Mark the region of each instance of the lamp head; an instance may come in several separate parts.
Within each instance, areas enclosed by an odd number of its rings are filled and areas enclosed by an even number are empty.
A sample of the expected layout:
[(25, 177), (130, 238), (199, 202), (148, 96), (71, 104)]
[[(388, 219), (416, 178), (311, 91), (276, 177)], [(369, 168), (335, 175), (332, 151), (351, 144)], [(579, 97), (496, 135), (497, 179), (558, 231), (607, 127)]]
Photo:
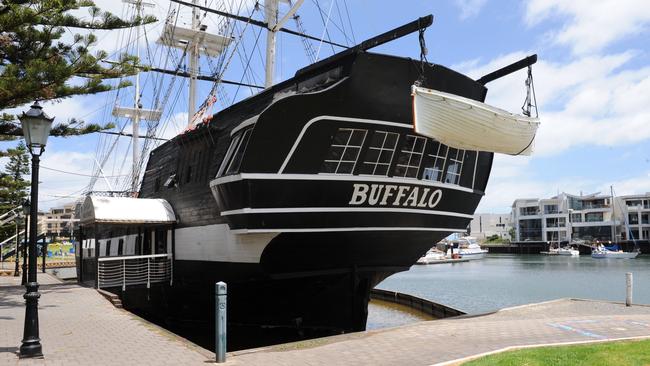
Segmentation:
[(24, 112), (18, 117), (21, 123), (26, 143), (31, 153), (35, 155), (41, 155), (47, 142), (54, 118), (47, 115), (36, 101), (27, 112)]
[(23, 202), (22, 206), (22, 210), (25, 215), (29, 215), (30, 211), (30, 203), (29, 199), (27, 199)]

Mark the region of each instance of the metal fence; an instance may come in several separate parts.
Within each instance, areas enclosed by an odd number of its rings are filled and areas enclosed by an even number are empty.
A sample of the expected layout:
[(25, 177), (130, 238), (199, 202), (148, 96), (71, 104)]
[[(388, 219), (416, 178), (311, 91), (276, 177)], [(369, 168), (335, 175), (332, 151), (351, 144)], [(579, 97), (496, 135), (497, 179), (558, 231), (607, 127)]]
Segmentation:
[(129, 256), (115, 257), (106, 257), (98, 259), (98, 288), (117, 287), (121, 286), (123, 291), (129, 286), (146, 284), (148, 289), (152, 283), (163, 283), (168, 282), (172, 285), (173, 265), (171, 254), (158, 254), (154, 255)]

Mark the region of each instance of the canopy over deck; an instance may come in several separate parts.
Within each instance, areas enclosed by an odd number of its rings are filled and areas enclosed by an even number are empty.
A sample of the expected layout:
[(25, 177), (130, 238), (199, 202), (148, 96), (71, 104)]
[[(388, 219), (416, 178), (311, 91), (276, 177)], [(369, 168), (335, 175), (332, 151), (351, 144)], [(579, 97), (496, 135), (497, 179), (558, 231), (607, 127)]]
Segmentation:
[(176, 217), (170, 204), (165, 199), (152, 199), (121, 197), (108, 197), (88, 196), (81, 207), (80, 222), (82, 225), (95, 223), (110, 224), (155, 224), (176, 223)]

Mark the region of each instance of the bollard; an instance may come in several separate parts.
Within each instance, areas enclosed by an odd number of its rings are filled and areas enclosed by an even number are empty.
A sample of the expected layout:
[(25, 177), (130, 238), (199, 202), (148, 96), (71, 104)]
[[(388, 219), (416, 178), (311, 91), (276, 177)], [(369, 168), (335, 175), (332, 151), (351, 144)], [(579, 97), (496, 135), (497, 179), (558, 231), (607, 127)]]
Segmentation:
[(633, 279), (632, 274), (632, 273), (628, 272), (627, 274), (626, 272), (626, 306), (631, 306), (632, 304)]
[(227, 285), (223, 282), (219, 282), (215, 284), (215, 305), (216, 311), (215, 316), (216, 320), (215, 325), (215, 354), (217, 363), (224, 363), (226, 360), (226, 343), (227, 337), (226, 332), (227, 316), (226, 318), (227, 302)]

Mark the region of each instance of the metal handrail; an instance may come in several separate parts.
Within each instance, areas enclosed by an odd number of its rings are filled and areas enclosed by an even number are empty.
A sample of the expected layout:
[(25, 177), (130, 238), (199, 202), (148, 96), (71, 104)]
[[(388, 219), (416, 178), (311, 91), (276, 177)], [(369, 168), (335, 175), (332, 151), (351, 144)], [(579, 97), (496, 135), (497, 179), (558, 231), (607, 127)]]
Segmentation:
[(98, 258), (97, 268), (98, 272), (98, 288), (105, 287), (112, 287), (121, 286), (124, 292), (128, 285), (137, 285), (146, 284), (149, 289), (152, 283), (160, 283), (169, 281), (170, 286), (172, 283), (173, 263), (171, 254), (156, 254), (152, 255), (127, 256)]
[(138, 255), (130, 256), (108, 257), (101, 257), (97, 260), (102, 261), (112, 261), (128, 259), (138, 259), (151, 258), (155, 258), (166, 257), (171, 258), (172, 254), (155, 254), (153, 255)]

